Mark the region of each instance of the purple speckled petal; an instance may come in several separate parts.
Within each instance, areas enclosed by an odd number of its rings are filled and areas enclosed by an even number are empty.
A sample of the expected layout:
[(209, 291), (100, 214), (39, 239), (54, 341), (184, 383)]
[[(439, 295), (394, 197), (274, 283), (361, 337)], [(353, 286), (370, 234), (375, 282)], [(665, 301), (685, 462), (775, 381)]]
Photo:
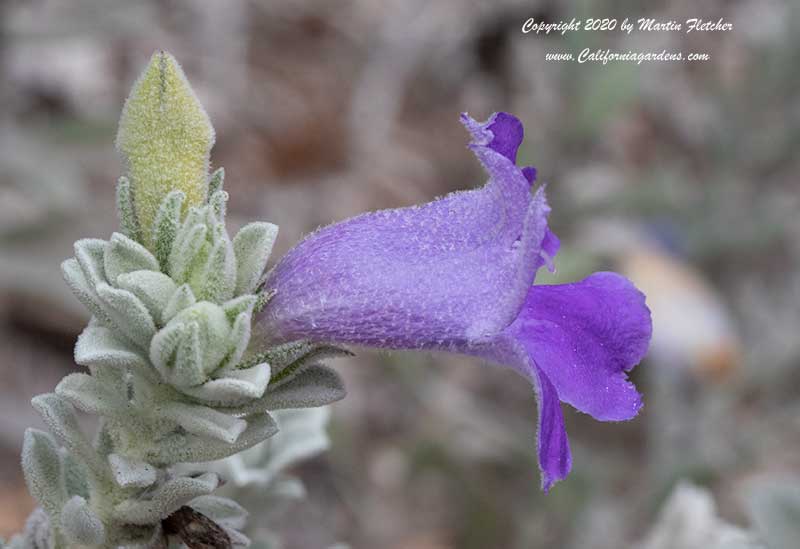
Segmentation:
[(536, 168), (532, 166), (527, 166), (522, 169), (523, 176), (527, 179), (530, 184), (532, 184), (536, 181), (537, 173)]
[(560, 241), (556, 235), (548, 227), (543, 240), (541, 250), (539, 255), (536, 259), (533, 267), (536, 271), (542, 266), (546, 266), (550, 272), (555, 272), (555, 266), (553, 261), (560, 247)]
[[(465, 112), (461, 116), (462, 123), (472, 135), (473, 145), (484, 146), (500, 154), (509, 160), (512, 164), (516, 164), (516, 155), (524, 136), (524, 130), (521, 121), (511, 114), (499, 112), (493, 114), (486, 122), (480, 123), (472, 119)], [(522, 168), (522, 173), (531, 184), (535, 178), (535, 167)]]
[[(560, 246), (559, 238), (547, 227), (545, 237), (542, 243), (542, 249), (540, 255), (536, 258), (536, 262), (532, 268), (537, 271), (541, 266), (546, 265), (550, 272), (555, 272), (555, 268), (553, 260)], [(537, 173), (536, 168), (532, 166), (528, 166), (521, 169), (523, 175), (530, 184), (533, 184), (536, 179)], [(516, 156), (516, 149), (514, 149), (513, 156)], [(510, 130), (505, 133), (511, 133)]]
[(539, 411), (538, 453), (544, 491), (568, 475), (571, 467), (571, 457), (560, 402), (566, 402), (599, 420), (616, 421), (632, 419), (642, 406), (640, 395), (624, 374), (641, 361), (648, 347), (651, 331), (651, 319), (642, 294), (625, 278), (614, 273), (596, 273), (577, 283), (561, 285), (531, 287), (517, 319), (489, 343), (460, 350), (500, 364), (510, 366), (530, 380), (537, 394)]
[(542, 477), (541, 481), (543, 490), (547, 493), (554, 483), (567, 477), (571, 469), (572, 461), (563, 414), (557, 391), (547, 376), (538, 368), (534, 368), (538, 382), (534, 385), (537, 393), (538, 415), (538, 456)]
[(523, 134), (520, 122), (512, 116), (499, 112), (482, 125), (465, 116), (463, 121), (474, 137), (470, 147), (491, 178), (482, 189), (455, 193), (421, 206), (369, 213), (323, 228), (302, 241), (281, 260), (267, 279), (266, 288), (277, 292), (259, 319), (259, 332), (272, 341), (302, 338), (396, 348), (456, 348), (468, 342), (488, 340), (511, 323), (517, 316), (539, 265), (548, 260), (540, 256), (544, 240), (550, 252), (554, 251), (546, 220), (549, 209), (542, 189), (531, 195), (529, 182), (512, 160)]
[(571, 469), (571, 454), (558, 392), (556, 388), (545, 373), (535, 364), (524, 344), (518, 337), (512, 325), (490, 342), (461, 350), (465, 353), (481, 357), (491, 362), (512, 367), (531, 382), (537, 397), (538, 419), (537, 445), (539, 465), (542, 475), (541, 481), (543, 490), (547, 492), (554, 483), (567, 477)]
[(555, 387), (561, 400), (599, 420), (617, 421), (630, 419), (637, 414), (642, 404), (640, 396), (632, 383), (627, 380), (626, 372), (640, 362), (647, 350), (651, 333), (651, 321), (644, 297), (626, 278), (614, 273), (603, 272), (594, 274), (578, 283), (550, 286), (535, 286), (531, 288), (517, 320), (506, 330), (522, 343), (536, 366), (543, 371)]
[[(493, 138), (489, 145), (489, 147), (509, 159), (512, 163), (516, 163), (516, 157), (518, 149), (523, 139), (524, 132), (522, 123), (515, 117), (507, 113), (500, 112), (493, 115), (487, 122), (487, 129), (492, 132)], [(525, 175), (530, 183), (534, 182)]]

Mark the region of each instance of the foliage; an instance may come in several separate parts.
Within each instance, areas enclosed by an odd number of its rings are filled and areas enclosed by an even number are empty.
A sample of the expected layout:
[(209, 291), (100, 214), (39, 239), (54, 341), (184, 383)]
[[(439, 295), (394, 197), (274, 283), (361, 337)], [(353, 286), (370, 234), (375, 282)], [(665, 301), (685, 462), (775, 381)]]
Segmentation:
[[(31, 428), (25, 434), (22, 463), (29, 490), (41, 506), (29, 519), (24, 532), (10, 541), (9, 548), (114, 547), (162, 547), (168, 536), (190, 545), (194, 536), (214, 538), (217, 547), (246, 546), (250, 540), (240, 532), (247, 512), (231, 499), (212, 495), (222, 477), (213, 471), (188, 472), (185, 464), (225, 459), (262, 442), (279, 432), (271, 410), (321, 406), (342, 398), (345, 392), (338, 376), (318, 361), (342, 350), (303, 343), (248, 352), (253, 313), (270, 299), (258, 286), (278, 230), (272, 223), (247, 224), (231, 240), (225, 226), (227, 193), (223, 189), (224, 172), (220, 169), (209, 178), (206, 169), (214, 132), (175, 60), (164, 52), (155, 54), (125, 105), (117, 144), (128, 161), (129, 173), (118, 182), (117, 201), (121, 230), (106, 240), (92, 238), (76, 241), (74, 257), (63, 262), (61, 271), (70, 289), (93, 316), (75, 345), (75, 361), (89, 372), (66, 375), (52, 393), (36, 396), (32, 402), (53, 435)], [(271, 448), (273, 472), (323, 446), (318, 432), (305, 447), (286, 434)], [(91, 442), (79, 428), (78, 411), (100, 416), (100, 428)]]

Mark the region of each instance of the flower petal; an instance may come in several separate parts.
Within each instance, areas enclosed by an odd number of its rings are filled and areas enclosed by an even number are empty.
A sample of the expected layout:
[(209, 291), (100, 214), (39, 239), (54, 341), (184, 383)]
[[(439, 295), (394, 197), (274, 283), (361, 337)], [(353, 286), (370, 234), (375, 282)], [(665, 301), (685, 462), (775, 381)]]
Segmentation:
[(259, 317), (260, 332), (268, 341), (306, 339), (362, 344), (378, 347), (454, 349), (463, 342), (489, 340), (515, 320), (535, 275), (543, 242), (548, 232), (546, 221), (549, 209), (542, 189), (532, 195), (527, 179), (511, 160), (521, 139), (521, 125), (513, 116), (499, 113), (482, 125), (467, 118), (465, 124), (474, 136), (470, 147), (491, 177), (482, 189), (455, 193), (425, 205), (365, 214), (315, 232), (290, 251), (271, 272), (264, 289), (277, 292)]
[(542, 488), (546, 493), (554, 483), (567, 477), (571, 469), (571, 454), (558, 392), (546, 373), (535, 364), (523, 342), (516, 337), (510, 327), (490, 342), (480, 345), (462, 349), (462, 352), (483, 358), (491, 362), (511, 367), (530, 381), (535, 391), (538, 409), (537, 447), (539, 464), (542, 475)]
[[(507, 158), (512, 164), (516, 162), (516, 155), (524, 136), (524, 130), (521, 121), (513, 115), (503, 112), (493, 114), (485, 123), (479, 123), (472, 119), (464, 112), (461, 116), (462, 122), (472, 135), (475, 144), (485, 146)], [(535, 168), (525, 168), (532, 169), (535, 175)], [(527, 180), (532, 183), (532, 179)]]
[(537, 176), (537, 172), (535, 167), (531, 166), (527, 166), (522, 169), (523, 176), (527, 179), (530, 184), (533, 184)]
[(546, 493), (554, 483), (567, 477), (571, 469), (571, 454), (561, 406), (556, 389), (548, 378), (538, 367), (534, 369), (539, 383), (535, 385), (537, 391), (538, 417), (538, 453), (539, 463), (542, 474), (542, 488)]
[(508, 330), (522, 343), (537, 367), (543, 371), (555, 387), (561, 400), (599, 420), (610, 421), (626, 420), (635, 417), (642, 405), (640, 396), (625, 374), (643, 358), (647, 349), (651, 333), (651, 319), (642, 294), (625, 278), (616, 273), (595, 273), (579, 283), (551, 286), (535, 286), (531, 288), (519, 317)]

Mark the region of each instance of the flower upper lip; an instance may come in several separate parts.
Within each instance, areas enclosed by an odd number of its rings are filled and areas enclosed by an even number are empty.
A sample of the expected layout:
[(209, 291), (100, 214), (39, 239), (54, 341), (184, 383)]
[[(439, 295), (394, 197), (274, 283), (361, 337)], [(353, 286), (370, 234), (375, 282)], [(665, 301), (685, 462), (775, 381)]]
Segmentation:
[[(371, 319), (382, 318), (386, 329), (370, 338), (375, 343), (394, 339), (397, 347), (422, 348), (488, 338), (512, 323), (533, 280), (547, 229), (548, 206), (543, 191), (531, 195), (530, 182), (513, 161), (523, 132), (520, 122), (512, 116), (500, 112), (482, 125), (463, 114), (462, 120), (473, 136), (471, 148), (492, 179), (481, 189), (457, 192), (423, 206), (365, 214), (312, 233), (280, 261), (267, 279), (265, 287), (277, 293), (261, 317), (263, 336), (282, 340), (300, 337), (337, 337), (341, 343), (343, 334), (325, 332), (338, 329), (326, 320), (358, 311), (359, 318), (347, 318), (360, 324), (352, 342), (361, 342), (371, 331)], [(422, 332), (403, 336), (403, 325), (424, 325), (427, 338)], [(358, 305), (358, 299), (369, 300)], [(370, 311), (370, 303), (378, 305)]]

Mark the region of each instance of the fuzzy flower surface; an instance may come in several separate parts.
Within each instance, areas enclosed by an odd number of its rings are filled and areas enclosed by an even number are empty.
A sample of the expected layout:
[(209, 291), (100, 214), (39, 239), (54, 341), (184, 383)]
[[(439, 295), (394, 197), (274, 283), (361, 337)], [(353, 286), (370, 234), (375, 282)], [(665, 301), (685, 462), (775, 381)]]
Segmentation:
[(579, 282), (560, 285), (533, 285), (538, 268), (551, 265), (560, 243), (546, 224), (550, 210), (542, 187), (532, 190), (536, 169), (516, 166), (516, 155), (523, 138), (523, 126), (515, 116), (500, 111), (481, 124), (463, 114), (461, 120), (473, 138), (469, 146), (490, 177), (482, 188), (454, 193), (424, 205), (364, 214), (317, 230), (291, 249), (268, 275), (263, 289), (275, 294), (257, 318), (257, 333), (269, 342), (304, 340), (362, 345), (376, 348), (441, 350), (475, 356), (513, 369), (530, 381), (538, 401), (538, 455), (544, 490), (569, 475), (571, 456), (560, 402), (564, 402), (602, 422), (633, 419), (642, 406), (641, 396), (626, 375), (645, 356), (651, 336), (651, 320), (644, 296), (626, 278), (611, 272), (596, 273)]

